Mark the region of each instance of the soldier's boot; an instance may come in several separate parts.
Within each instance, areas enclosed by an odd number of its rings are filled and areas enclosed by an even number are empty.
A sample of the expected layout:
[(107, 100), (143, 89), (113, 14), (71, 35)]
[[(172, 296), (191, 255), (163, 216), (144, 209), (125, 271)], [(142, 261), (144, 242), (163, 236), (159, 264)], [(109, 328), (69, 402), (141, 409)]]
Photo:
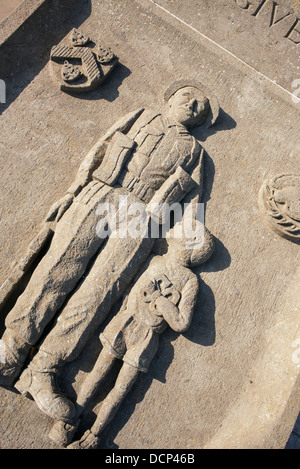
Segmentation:
[[(54, 419), (70, 424), (74, 423), (76, 416), (76, 409), (74, 404), (59, 390), (57, 371), (54, 366), (47, 368), (45, 365), (48, 359), (49, 363), (55, 358), (43, 352), (39, 351), (37, 355), (27, 369), (22, 374), (19, 381), (15, 384), (15, 388), (21, 393), (27, 397), (32, 397), (42, 412)], [(44, 367), (37, 367), (40, 363)]]
[(74, 424), (70, 424), (60, 421), (56, 422), (49, 433), (49, 438), (55, 443), (59, 446), (66, 447), (72, 442), (80, 423), (80, 418), (73, 423)]
[(10, 329), (6, 329), (0, 341), (0, 386), (8, 387), (12, 387), (14, 383), (21, 371), (23, 365), (30, 351), (31, 347), (29, 344), (25, 343), (23, 339), (15, 334), (14, 331)]
[(93, 434), (91, 430), (87, 430), (79, 441), (75, 441), (70, 445), (66, 448), (69, 449), (97, 449), (99, 448), (99, 444), (101, 439), (100, 436)]

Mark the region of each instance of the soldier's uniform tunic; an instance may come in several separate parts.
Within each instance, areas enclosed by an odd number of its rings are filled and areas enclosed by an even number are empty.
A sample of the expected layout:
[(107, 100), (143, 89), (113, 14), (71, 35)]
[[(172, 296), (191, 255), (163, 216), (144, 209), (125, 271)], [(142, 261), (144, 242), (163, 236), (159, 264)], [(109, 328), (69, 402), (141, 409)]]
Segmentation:
[[(49, 250), (36, 268), (24, 292), (20, 297), (6, 319), (6, 327), (10, 329), (27, 343), (33, 345), (39, 340), (46, 326), (63, 306), (55, 326), (47, 337), (42, 348), (56, 351), (56, 362), (73, 359), (82, 349), (91, 333), (104, 321), (113, 305), (122, 295), (151, 252), (154, 241), (149, 235), (135, 239), (130, 236), (124, 239), (111, 238), (104, 240), (100, 238), (96, 228), (99, 221), (96, 208), (102, 203), (111, 203), (118, 207), (119, 196), (127, 196), (128, 205), (135, 203), (149, 204), (155, 194), (180, 166), (189, 175), (199, 162), (202, 148), (183, 126), (172, 124), (161, 115), (145, 110), (136, 121), (127, 135), (116, 133), (108, 147), (102, 163), (93, 174), (93, 179), (79, 194), (57, 225)], [(173, 203), (177, 201), (179, 192), (175, 190)], [(181, 190), (180, 199), (185, 195)]]

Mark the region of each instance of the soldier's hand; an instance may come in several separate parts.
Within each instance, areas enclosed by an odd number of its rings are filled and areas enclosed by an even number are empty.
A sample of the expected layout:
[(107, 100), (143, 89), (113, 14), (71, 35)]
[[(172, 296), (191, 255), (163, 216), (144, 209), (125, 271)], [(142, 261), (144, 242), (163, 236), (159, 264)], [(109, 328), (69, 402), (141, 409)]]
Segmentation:
[(67, 194), (62, 198), (58, 201), (54, 203), (50, 209), (46, 218), (47, 223), (48, 222), (50, 221), (54, 221), (58, 222), (66, 211), (69, 208), (73, 201), (74, 197), (72, 194)]

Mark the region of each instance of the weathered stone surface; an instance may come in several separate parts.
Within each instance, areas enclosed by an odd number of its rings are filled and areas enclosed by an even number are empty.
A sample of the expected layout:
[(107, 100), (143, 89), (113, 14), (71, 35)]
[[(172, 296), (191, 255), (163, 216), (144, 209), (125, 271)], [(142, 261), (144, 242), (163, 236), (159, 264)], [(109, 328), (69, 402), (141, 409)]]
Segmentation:
[(11, 35), (31, 16), (34, 11), (40, 7), (40, 6), (45, 0), (5, 0), (1, 1), (0, 32), (0, 43), (4, 42)]
[(9, 16), (22, 2), (22, 0), (13, 0), (7, 1), (9, 0), (4, 0), (2, 1), (1, 2), (1, 7), (0, 20), (1, 22)]
[(278, 1), (268, 0), (227, 0), (220, 2), (211, 2), (191, 0), (186, 0), (183, 9), (180, 0), (150, 0), (155, 4), (163, 8), (179, 19), (191, 28), (195, 29), (222, 48), (236, 56), (236, 60), (241, 60), (287, 90), (293, 92), (293, 81), (299, 78), (300, 13), (300, 4), (298, 0), (282, 0)]
[[(166, 331), (147, 375), (137, 382), (126, 399), (124, 410), (103, 434), (102, 447), (116, 445), (122, 448), (284, 448), (298, 415), (299, 355), (299, 246), (270, 231), (261, 216), (257, 201), (259, 190), (263, 183), (278, 174), (299, 174), (299, 106), (292, 98), (290, 80), (296, 79), (297, 61), (291, 56), (286, 80), (279, 77), (282, 54), (288, 53), (282, 36), (273, 46), (280, 54), (270, 52), (261, 69), (262, 60), (257, 50), (245, 50), (241, 40), (238, 49), (230, 49), (242, 62), (148, 0), (110, 2), (83, 2), (70, 13), (70, 2), (52, 2), (46, 16), (47, 2), (42, 6), (43, 22), (39, 11), (1, 47), (1, 77), (7, 81), (7, 105), (1, 105), (1, 222), (1, 284), (9, 276), (11, 261), (21, 259), (53, 203), (65, 194), (87, 152), (120, 116), (141, 107), (152, 108), (160, 105), (159, 97), (172, 81), (187, 77), (203, 82), (218, 96), (222, 110), (216, 126), (204, 135), (199, 131), (194, 133), (206, 150), (203, 199), (206, 204), (206, 225), (215, 237), (215, 253), (199, 271), (203, 280), (190, 329), (182, 335)], [(48, 63), (51, 47), (75, 27), (80, 28), (100, 42), (104, 39), (118, 55), (120, 63), (108, 81), (88, 95), (75, 98), (59, 91), (50, 77)], [(35, 403), (1, 388), (2, 413), (0, 423), (0, 448), (38, 448), (55, 447), (47, 437), (54, 421), (42, 414)], [(244, 24), (251, 22), (251, 36), (264, 43), (266, 52), (271, 47), (264, 35), (259, 15), (255, 18), (232, 2), (198, 2), (201, 11), (224, 8), (225, 13), (207, 23), (208, 31), (201, 26), (201, 32), (228, 49), (221, 36), (233, 11)], [(62, 382), (64, 390), (72, 399), (95, 362), (100, 346), (96, 336), (83, 355), (65, 369)], [(195, 12), (196, 2), (188, 2), (183, 11), (178, 9), (179, 2), (160, 3), (199, 31), (199, 25), (188, 20)], [(230, 32), (230, 41), (238, 43), (239, 29)], [(82, 434), (93, 419), (92, 412), (81, 429)], [(43, 35), (45, 16), (49, 24), (49, 33)], [(283, 89), (269, 80), (278, 79)], [(11, 62), (16, 64), (11, 78)], [(245, 63), (255, 56), (257, 62)], [(255, 71), (256, 66), (267, 78)]]

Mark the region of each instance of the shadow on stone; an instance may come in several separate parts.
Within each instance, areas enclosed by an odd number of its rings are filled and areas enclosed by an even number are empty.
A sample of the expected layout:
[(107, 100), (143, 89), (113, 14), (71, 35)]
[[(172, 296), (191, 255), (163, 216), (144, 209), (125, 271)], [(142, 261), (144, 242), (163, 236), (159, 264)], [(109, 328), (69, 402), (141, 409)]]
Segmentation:
[(124, 64), (118, 63), (115, 70), (113, 70), (109, 76), (109, 79), (106, 81), (99, 87), (94, 90), (83, 93), (79, 93), (73, 94), (69, 92), (68, 95), (76, 97), (74, 98), (91, 101), (100, 100), (105, 100), (111, 103), (116, 100), (119, 96), (119, 92), (118, 90), (125, 78), (126, 78), (132, 73)]
[(299, 415), (295, 425), (292, 433), (286, 445), (285, 449), (300, 449), (300, 413)]
[(47, 0), (23, 23), (21, 27), (4, 42), (0, 47), (0, 78), (5, 81), (7, 94), (6, 99), (6, 104), (2, 104), (0, 108), (0, 114), (5, 110), (17, 99), (19, 95), (39, 73), (49, 61), (50, 51), (53, 45), (61, 41), (72, 28), (80, 26), (89, 16), (91, 12), (91, 0)]
[(208, 129), (207, 129), (200, 127), (192, 134), (201, 142), (204, 142), (211, 136), (222, 131), (226, 131), (234, 129), (237, 125), (236, 121), (228, 114), (221, 108), (220, 107), (220, 112), (218, 118), (216, 122), (213, 126)]

